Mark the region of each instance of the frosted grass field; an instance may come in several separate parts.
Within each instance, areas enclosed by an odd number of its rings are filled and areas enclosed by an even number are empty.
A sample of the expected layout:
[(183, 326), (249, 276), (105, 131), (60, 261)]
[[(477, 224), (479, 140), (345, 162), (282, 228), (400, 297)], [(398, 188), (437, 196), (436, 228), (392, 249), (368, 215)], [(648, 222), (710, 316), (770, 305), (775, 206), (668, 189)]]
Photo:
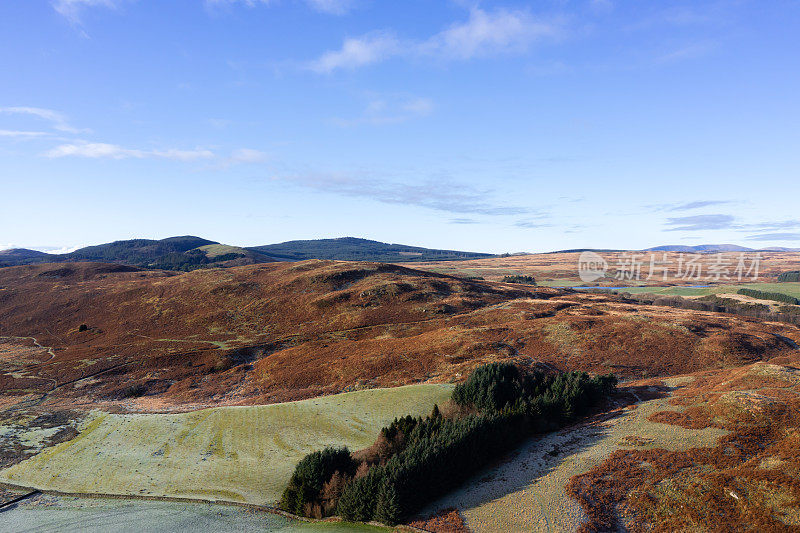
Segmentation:
[(178, 414), (113, 414), (95, 411), (83, 422), (78, 436), (0, 472), (0, 482), (70, 493), (176, 497), (272, 505), (278, 500), (296, 464), (305, 454), (329, 445), (345, 445), (354, 450), (366, 447), (373, 443), (380, 429), (398, 416), (428, 414), (435, 403), (441, 404), (449, 398), (452, 388), (448, 385), (412, 385), (398, 388), (366, 390), (279, 404), (244, 407), (223, 407)]

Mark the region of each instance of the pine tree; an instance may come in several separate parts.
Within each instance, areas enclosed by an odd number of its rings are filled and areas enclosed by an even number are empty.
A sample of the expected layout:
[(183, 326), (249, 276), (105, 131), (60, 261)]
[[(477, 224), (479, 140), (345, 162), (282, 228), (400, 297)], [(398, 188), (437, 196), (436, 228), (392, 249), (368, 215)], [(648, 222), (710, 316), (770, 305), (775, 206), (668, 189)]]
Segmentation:
[(392, 483), (384, 483), (378, 496), (375, 519), (380, 522), (387, 525), (392, 526), (396, 525), (400, 520), (401, 512), (396, 489)]

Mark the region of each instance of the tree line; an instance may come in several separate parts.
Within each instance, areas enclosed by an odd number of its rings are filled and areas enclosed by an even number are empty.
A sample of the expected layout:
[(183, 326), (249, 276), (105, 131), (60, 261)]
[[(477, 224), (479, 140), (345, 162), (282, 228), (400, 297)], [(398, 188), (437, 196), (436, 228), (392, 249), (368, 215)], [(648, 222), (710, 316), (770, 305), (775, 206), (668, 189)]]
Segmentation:
[(299, 462), (280, 502), (281, 509), (300, 515), (319, 517), (337, 514), (351, 521), (377, 521), (391, 525), (401, 522), (427, 504), (456, 487), (496, 458), (510, 451), (532, 434), (553, 430), (584, 415), (615, 391), (617, 381), (613, 375), (591, 377), (583, 372), (547, 374), (539, 371), (528, 371), (507, 363), (490, 363), (474, 370), (465, 382), (456, 386), (451, 399), (450, 413), (446, 415), (435, 405), (432, 413), (425, 418), (408, 416), (396, 419), (381, 431), (375, 444), (367, 450), (351, 453), (345, 448), (330, 448), (310, 454)]
[(745, 288), (742, 288), (737, 291), (738, 294), (764, 300), (771, 300), (789, 304), (792, 305), (796, 305), (800, 304), (800, 300), (792, 296), (782, 293), (764, 291)]
[(800, 271), (789, 271), (780, 274), (777, 278), (777, 282), (800, 282)]
[(501, 282), (508, 283), (512, 283), (532, 285), (536, 285), (535, 277), (528, 275), (505, 275), (501, 280)]
[[(725, 313), (741, 316), (800, 325), (800, 314), (797, 307), (781, 306), (778, 312), (774, 312), (765, 304), (742, 302), (729, 298), (725, 298), (714, 295), (708, 295), (699, 299), (691, 299), (678, 296), (663, 296), (650, 293), (632, 294), (627, 292), (611, 291), (610, 294), (620, 296), (624, 302), (648, 305), (665, 306), (683, 309), (712, 312)], [(609, 291), (593, 290), (587, 292), (609, 294)]]

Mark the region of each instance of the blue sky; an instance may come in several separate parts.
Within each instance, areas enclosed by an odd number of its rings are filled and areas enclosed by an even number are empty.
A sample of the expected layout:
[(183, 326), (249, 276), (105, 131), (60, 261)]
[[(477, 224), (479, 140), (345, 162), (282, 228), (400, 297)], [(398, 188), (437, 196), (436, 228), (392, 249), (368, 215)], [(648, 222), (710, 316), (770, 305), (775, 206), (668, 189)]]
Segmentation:
[(652, 2), (609, 0), (514, 2), (330, 0), (33, 0), (0, 4), (0, 247), (66, 248), (133, 237), (156, 238), (190, 233), (230, 244), (256, 245), (293, 239), (354, 236), (425, 246), (495, 252), (540, 251), (579, 247), (641, 248), (662, 244), (735, 243), (750, 246), (800, 246), (800, 127), (800, 4), (797, 0)]

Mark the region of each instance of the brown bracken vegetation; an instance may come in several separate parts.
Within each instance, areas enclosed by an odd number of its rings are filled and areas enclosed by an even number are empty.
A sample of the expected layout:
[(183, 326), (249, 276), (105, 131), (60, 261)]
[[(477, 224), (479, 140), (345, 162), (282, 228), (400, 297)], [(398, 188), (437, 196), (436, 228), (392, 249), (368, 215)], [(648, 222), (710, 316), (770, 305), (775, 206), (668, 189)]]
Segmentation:
[(675, 452), (659, 449), (617, 451), (596, 468), (571, 480), (567, 491), (580, 502), (590, 518), (583, 531), (609, 531), (622, 526), (633, 531), (677, 531), (700, 530), (729, 531), (800, 531), (800, 356), (796, 356), (782, 365), (758, 363), (735, 369), (716, 370), (699, 373), (692, 382), (676, 391), (672, 403), (689, 407), (681, 413), (664, 412), (654, 414), (650, 420), (693, 428), (714, 426), (730, 431), (714, 448), (697, 448)]
[(774, 358), (793, 351), (787, 340), (800, 343), (800, 331), (793, 325), (765, 324), (752, 318), (637, 304), (612, 295), (584, 294), (566, 290), (461, 279), (388, 264), (321, 261), (276, 263), (182, 273), (139, 270), (95, 263), (0, 268), (0, 342), (31, 350), (33, 340), (10, 339), (27, 336), (54, 351), (20, 367), (13, 351), (5, 358), (0, 350), (0, 381), (6, 396), (32, 402), (102, 403), (108, 408), (125, 405), (147, 410), (187, 409), (212, 404), (250, 404), (291, 400), (362, 388), (458, 380), (480, 364), (493, 361), (511, 361), (561, 370), (583, 370), (635, 378), (669, 375), (736, 366)]

